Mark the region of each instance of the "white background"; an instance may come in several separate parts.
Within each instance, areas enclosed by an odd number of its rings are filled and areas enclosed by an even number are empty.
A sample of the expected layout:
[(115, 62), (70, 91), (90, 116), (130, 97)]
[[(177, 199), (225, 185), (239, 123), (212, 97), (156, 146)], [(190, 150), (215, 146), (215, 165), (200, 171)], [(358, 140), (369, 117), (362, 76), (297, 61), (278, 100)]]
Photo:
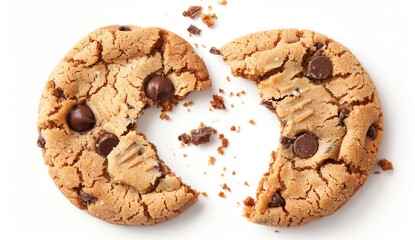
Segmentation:
[[(246, 239), (414, 239), (414, 201), (415, 143), (414, 49), (414, 25), (410, 23), (415, 10), (412, 1), (281, 1), (251, 1), (229, 0), (228, 6), (220, 6), (215, 1), (184, 0), (146, 1), (28, 1), (14, 0), (0, 3), (1, 19), (1, 110), (1, 198), (0, 239), (15, 239), (20, 237), (46, 239)], [(182, 215), (165, 223), (148, 227), (129, 227), (112, 225), (92, 217), (71, 205), (55, 186), (49, 177), (36, 142), (37, 135), (36, 128), (38, 101), (47, 77), (60, 59), (79, 39), (94, 29), (109, 24), (127, 24), (163, 27), (176, 33), (190, 42), (200, 44), (196, 51), (205, 59), (214, 85), (204, 92), (191, 94), (189, 100), (196, 102), (189, 112), (180, 104), (171, 115), (171, 122), (158, 120), (159, 108), (148, 109), (139, 120), (139, 127), (159, 149), (159, 155), (186, 183), (209, 194), (208, 198), (201, 197), (199, 202)], [(208, 53), (210, 46), (219, 47), (235, 38), (255, 31), (291, 27), (319, 31), (344, 44), (358, 57), (371, 75), (378, 89), (385, 113), (385, 136), (379, 157), (391, 160), (396, 170), (378, 175), (371, 174), (365, 186), (340, 210), (333, 215), (299, 228), (288, 229), (278, 228), (279, 233), (274, 232), (275, 228), (252, 224), (241, 217), (242, 207), (237, 205), (248, 195), (254, 195), (258, 181), (267, 168), (270, 152), (278, 146), (279, 123), (272, 113), (260, 106), (255, 85), (242, 79), (231, 78), (229, 83), (225, 79), (231, 72), (219, 57)], [(202, 121), (216, 128), (231, 140), (224, 156), (216, 155), (217, 139), (206, 146), (181, 148), (176, 136), (197, 126)], [(199, 19), (193, 21), (180, 15), (189, 5), (211, 5), (218, 18), (213, 29), (206, 29)], [(218, 92), (218, 88), (223, 88), (227, 94), (244, 90), (248, 93), (240, 98), (226, 96), (224, 100), (229, 110), (208, 112), (211, 95)], [(232, 189), (225, 199), (218, 198), (219, 184), (226, 182)], [(190, 37), (186, 30), (190, 23), (203, 29), (201, 36)], [(210, 154), (218, 158), (214, 167), (207, 164)], [(241, 126), (241, 133), (229, 132), (230, 125)], [(248, 124), (249, 119), (256, 120), (256, 125)], [(221, 173), (224, 166), (228, 169), (222, 178)], [(244, 186), (243, 181), (249, 181), (250, 187)], [(230, 175), (233, 169), (237, 175)], [(184, 159), (183, 153), (190, 155)]]

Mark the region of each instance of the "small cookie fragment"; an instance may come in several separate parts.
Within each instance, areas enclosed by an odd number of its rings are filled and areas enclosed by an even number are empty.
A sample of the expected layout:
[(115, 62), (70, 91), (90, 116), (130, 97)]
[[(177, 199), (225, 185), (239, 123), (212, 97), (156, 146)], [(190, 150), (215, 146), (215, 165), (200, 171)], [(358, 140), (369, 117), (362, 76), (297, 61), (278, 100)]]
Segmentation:
[(220, 50), (215, 47), (211, 47), (209, 51), (211, 54), (217, 55), (221, 55), (221, 54)]
[(184, 133), (180, 135), (179, 134), (178, 140), (185, 144), (187, 144), (191, 142), (191, 136), (189, 134), (185, 133)]
[(212, 133), (212, 128), (210, 127), (200, 127), (202, 128), (195, 129), (191, 131), (191, 140), (194, 145), (197, 145), (206, 143), (210, 141), (210, 137)]
[(382, 159), (378, 161), (377, 164), (383, 171), (387, 171), (395, 169), (393, 167), (393, 166), (392, 162), (388, 161), (390, 160), (384, 159)]
[(190, 135), (186, 133), (181, 134), (178, 138), (178, 140), (182, 142), (183, 144), (187, 144), (191, 143), (194, 145), (198, 145), (206, 143), (210, 141), (210, 137), (213, 132), (213, 131), (212, 127), (204, 126), (202, 123), (199, 128), (191, 130)]
[(227, 0), (221, 0), (217, 2), (219, 3), (217, 4), (221, 4), (219, 5), (225, 6), (227, 4)]
[(211, 105), (214, 109), (226, 109), (226, 106), (225, 106), (223, 98), (220, 96), (215, 94), (211, 97), (214, 99), (210, 101)]
[(214, 165), (216, 161), (216, 158), (212, 156), (209, 156), (208, 166), (209, 165)]
[(195, 35), (200, 35), (200, 34), (202, 30), (191, 24), (187, 29), (188, 32)]
[(224, 182), (221, 186), (223, 190), (225, 190), (231, 192), (231, 188), (225, 183)]
[(202, 7), (200, 6), (191, 6), (187, 9), (189, 10), (183, 11), (182, 15), (186, 17), (188, 17), (192, 19), (193, 19), (198, 15), (199, 15), (202, 9)]
[(213, 26), (214, 24), (215, 19), (217, 19), (217, 15), (216, 14), (212, 14), (208, 13), (207, 14), (203, 13), (201, 13), (201, 17), (204, 24), (206, 24), (209, 28)]
[(254, 206), (255, 205), (255, 201), (252, 197), (248, 197), (243, 201), (245, 202), (243, 202), (245, 206), (250, 207)]
[(221, 190), (218, 194), (219, 197), (224, 198), (225, 198), (225, 193), (222, 191)]

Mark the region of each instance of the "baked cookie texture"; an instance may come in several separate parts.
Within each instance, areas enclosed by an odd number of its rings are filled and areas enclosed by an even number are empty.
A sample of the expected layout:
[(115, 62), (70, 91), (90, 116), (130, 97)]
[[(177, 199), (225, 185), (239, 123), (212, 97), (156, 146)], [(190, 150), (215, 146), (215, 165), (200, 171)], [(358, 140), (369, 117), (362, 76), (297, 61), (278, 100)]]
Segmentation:
[(275, 113), (281, 124), (281, 137), (278, 150), (272, 153), (272, 159), (269, 165), (269, 170), (260, 181), (255, 200), (249, 197), (245, 202), (244, 215), (252, 222), (267, 225), (286, 227), (300, 226), (333, 213), (346, 203), (364, 184), (374, 164), (381, 142), (383, 130), (383, 115), (376, 89), (369, 75), (355, 56), (346, 48), (339, 43), (321, 34), (309, 30), (281, 29), (250, 34), (236, 39), (221, 48), (224, 61), (230, 66), (233, 75), (253, 80), (257, 85), (262, 104)]
[(145, 136), (139, 132), (140, 126), (136, 126), (136, 120), (143, 110), (156, 104), (171, 104), (171, 101), (183, 99), (193, 90), (202, 90), (211, 84), (205, 64), (186, 41), (173, 33), (157, 27), (143, 28), (132, 26), (117, 26), (113, 25), (95, 30), (76, 44), (59, 63), (48, 79), (41, 98), (39, 108), (38, 127), (39, 135), (38, 144), (42, 149), (44, 161), (49, 167), (49, 172), (56, 185), (72, 204), (81, 209), (87, 209), (90, 214), (111, 223), (131, 225), (149, 225), (159, 223), (177, 216), (197, 201), (199, 193), (183, 183), (164, 163), (157, 155), (156, 147), (146, 140)]

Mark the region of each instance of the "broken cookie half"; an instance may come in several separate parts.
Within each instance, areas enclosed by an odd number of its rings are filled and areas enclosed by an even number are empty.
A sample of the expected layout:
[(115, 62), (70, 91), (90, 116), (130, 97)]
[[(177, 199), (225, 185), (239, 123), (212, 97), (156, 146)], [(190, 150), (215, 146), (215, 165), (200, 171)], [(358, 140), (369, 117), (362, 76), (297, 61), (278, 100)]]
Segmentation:
[(49, 78), (42, 94), (39, 106), (38, 128), (39, 134), (37, 144), (42, 150), (45, 163), (49, 166), (49, 173), (60, 191), (77, 207), (88, 210), (91, 215), (112, 223), (130, 225), (148, 225), (160, 223), (177, 216), (197, 201), (199, 193), (182, 182), (164, 163), (157, 155), (156, 147), (147, 141), (135, 122), (145, 109), (157, 104), (165, 107), (185, 98), (191, 91), (203, 89), (211, 85), (207, 69), (204, 63), (187, 42), (173, 33), (157, 27), (143, 28), (132, 26), (114, 26), (102, 27), (94, 31), (77, 43), (57, 66)]
[(224, 60), (231, 68), (233, 75), (250, 79), (257, 84), (262, 104), (277, 115), (281, 128), (280, 143), (275, 143), (278, 150), (272, 153), (272, 160), (269, 165), (269, 170), (260, 181), (255, 199), (248, 197), (245, 201), (244, 215), (252, 222), (274, 226), (291, 227), (305, 224), (333, 213), (346, 203), (364, 184), (374, 164), (381, 142), (383, 130), (383, 114), (376, 89), (369, 75), (352, 53), (337, 42), (321, 34), (309, 30), (282, 29), (254, 33), (238, 38), (222, 47), (220, 51)]

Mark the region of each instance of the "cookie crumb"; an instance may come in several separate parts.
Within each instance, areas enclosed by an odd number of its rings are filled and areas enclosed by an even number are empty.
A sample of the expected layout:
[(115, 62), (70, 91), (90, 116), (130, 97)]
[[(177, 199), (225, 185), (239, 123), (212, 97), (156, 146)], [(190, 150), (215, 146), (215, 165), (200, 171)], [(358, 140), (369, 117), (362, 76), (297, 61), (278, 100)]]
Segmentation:
[(275, 233), (279, 233), (281, 231), (277, 230), (274, 230)]
[(231, 104), (231, 108), (234, 108), (234, 104)]
[(212, 127), (212, 132), (213, 134), (217, 134), (218, 133), (217, 129), (213, 128)]
[(224, 182), (221, 186), (223, 190), (225, 190), (229, 192), (231, 192), (231, 188), (225, 183)]
[(217, 149), (217, 152), (222, 155), (224, 155), (223, 147), (221, 146), (220, 145)]
[(222, 5), (223, 6), (227, 5), (227, 0), (221, 0), (217, 2), (219, 3), (218, 4)]
[(219, 89), (219, 93), (223, 94), (224, 92), (224, 90), (223, 89)]
[(202, 30), (191, 24), (187, 29), (188, 32), (195, 35), (200, 35), (200, 34)]
[(229, 96), (232, 97), (234, 96), (234, 93), (232, 92), (230, 92)]
[(208, 14), (202, 13), (200, 14), (202, 19), (203, 23), (207, 25), (207, 27), (211, 28), (214, 24), (215, 19), (217, 19), (217, 15), (215, 14), (214, 14), (206, 13)]
[(183, 11), (182, 15), (186, 17), (188, 17), (192, 19), (194, 19), (198, 14), (199, 16), (202, 9), (202, 7), (200, 6), (191, 6), (187, 9), (189, 10)]
[(237, 95), (235, 96), (240, 97), (242, 95), (246, 94), (246, 92), (245, 91), (242, 91), (235, 94)]
[(184, 108), (185, 107), (189, 107), (193, 105), (195, 103), (192, 101), (187, 102), (183, 103)]
[(215, 94), (211, 97), (214, 99), (210, 101), (211, 105), (214, 109), (226, 109), (226, 106), (225, 106), (223, 98), (220, 96)]
[(208, 197), (208, 194), (205, 192), (201, 192), (201, 195), (205, 197)]
[(379, 171), (375, 171), (374, 174), (377, 174), (375, 175), (382, 173)]
[(212, 9), (213, 9), (211, 5), (210, 5), (207, 7), (210, 12)]
[(216, 158), (212, 156), (209, 156), (208, 166), (209, 165), (214, 165), (216, 161)]
[(206, 48), (206, 47), (203, 43), (201, 46), (202, 48)]
[[(197, 49), (199, 47), (197, 43), (194, 43), (194, 45)], [(190, 36), (192, 35), (190, 34), (189, 34)]]
[(255, 204), (255, 200), (251, 197), (248, 196), (243, 202), (245, 206), (250, 207), (254, 206)]
[(232, 175), (236, 175), (236, 172), (234, 171), (232, 171)]
[(183, 157), (187, 158), (185, 157), (188, 157), (188, 155), (184, 153), (183, 156)]
[(226, 172), (227, 168), (225, 167), (224, 166), (222, 170), (225, 172)]
[(225, 193), (221, 191), (218, 193), (218, 195), (219, 197), (224, 198), (225, 198)]
[(215, 47), (211, 47), (209, 51), (211, 54), (217, 55), (221, 55), (221, 54), (220, 50)]
[(230, 81), (230, 77), (228, 76), (226, 76), (226, 79), (229, 83)]
[(185, 144), (193, 143), (191, 144), (196, 145), (204, 144), (210, 141), (210, 137), (212, 133), (212, 128), (204, 125), (205, 124), (201, 123), (199, 128), (191, 130), (190, 135), (186, 133), (181, 134), (178, 138), (178, 140)]
[(191, 136), (186, 133), (182, 133), (184, 134), (179, 135), (178, 140), (182, 142), (184, 144), (189, 144), (191, 141)]
[(236, 128), (233, 124), (230, 128), (231, 131), (236, 131)]
[(246, 180), (244, 183), (245, 186), (249, 187), (249, 184)]
[(385, 171), (393, 170), (393, 166), (392, 162), (388, 161), (390, 160), (384, 159), (382, 159), (378, 161), (377, 165), (380, 167), (381, 167), (382, 170)]
[(249, 122), (250, 124), (255, 125), (256, 124), (254, 120), (250, 119)]
[(162, 120), (166, 120), (166, 121), (170, 120), (170, 116), (164, 112), (161, 112), (160, 116), (158, 117)]

